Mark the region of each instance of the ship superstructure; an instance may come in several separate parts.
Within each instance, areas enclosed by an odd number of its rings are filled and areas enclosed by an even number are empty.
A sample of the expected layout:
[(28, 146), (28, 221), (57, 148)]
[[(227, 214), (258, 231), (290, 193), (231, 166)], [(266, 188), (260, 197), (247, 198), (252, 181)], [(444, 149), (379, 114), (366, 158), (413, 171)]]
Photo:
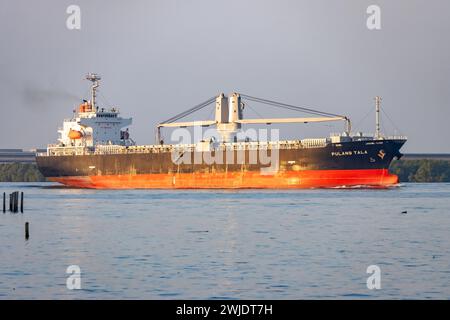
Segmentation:
[[(398, 177), (387, 172), (391, 161), (402, 156), (399, 150), (406, 141), (406, 137), (388, 137), (382, 135), (379, 128), (380, 98), (376, 97), (376, 135), (351, 134), (351, 121), (347, 116), (329, 113), (238, 93), (226, 95), (222, 93), (158, 124), (156, 130), (156, 143), (152, 145), (135, 145), (127, 130), (121, 130), (130, 125), (132, 120), (121, 118), (117, 108), (104, 109), (96, 105), (96, 90), (99, 85), (100, 76), (91, 73), (86, 78), (92, 82), (91, 99), (83, 102), (72, 119), (64, 121), (58, 144), (49, 146), (45, 154), (38, 154), (36, 158), (39, 169), (50, 180), (71, 186), (91, 188), (296, 188), (358, 186), (388, 186), (397, 184)], [(308, 123), (329, 122), (341, 120), (344, 124), (343, 133), (324, 138), (284, 140), (271, 140), (249, 135), (244, 126), (255, 124)], [(176, 144), (165, 143), (161, 132), (163, 128), (187, 128), (214, 128), (217, 135), (213, 138)], [(308, 113), (310, 117), (286, 118), (246, 119), (244, 113), (246, 102), (267, 104), (274, 107)], [(189, 115), (214, 104), (214, 119), (197, 121), (178, 121)]]
[(97, 90), (101, 77), (96, 74), (87, 74), (86, 79), (92, 82), (91, 91), (91, 99), (83, 101), (74, 112), (72, 118), (64, 120), (62, 128), (58, 130), (59, 136), (57, 145), (50, 146), (50, 148), (65, 148), (69, 147), (82, 148), (86, 147), (93, 151), (96, 146), (106, 145), (129, 146), (135, 144), (130, 138), (128, 130), (121, 130), (133, 123), (131, 118), (126, 119), (119, 116), (119, 111), (117, 107), (104, 108), (97, 105)]

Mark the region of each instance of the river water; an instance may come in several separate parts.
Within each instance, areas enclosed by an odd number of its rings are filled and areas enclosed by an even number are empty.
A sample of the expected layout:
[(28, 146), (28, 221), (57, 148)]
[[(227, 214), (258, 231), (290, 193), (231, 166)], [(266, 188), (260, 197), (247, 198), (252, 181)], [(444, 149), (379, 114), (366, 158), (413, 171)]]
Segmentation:
[[(421, 298), (450, 299), (450, 184), (406, 184), (389, 190), (351, 189), (274, 191), (270, 190), (205, 191), (193, 190), (130, 190), (122, 191), (90, 190), (63, 188), (51, 183), (0, 183), (0, 192), (24, 191), (25, 195), (25, 210), (23, 214), (0, 213), (0, 299), (254, 299), (417, 299)], [(67, 289), (67, 268), (72, 265), (79, 265), (81, 290)], [(367, 289), (367, 268), (372, 265), (379, 267), (381, 289)], [(30, 222), (30, 239), (24, 240), (24, 222)]]

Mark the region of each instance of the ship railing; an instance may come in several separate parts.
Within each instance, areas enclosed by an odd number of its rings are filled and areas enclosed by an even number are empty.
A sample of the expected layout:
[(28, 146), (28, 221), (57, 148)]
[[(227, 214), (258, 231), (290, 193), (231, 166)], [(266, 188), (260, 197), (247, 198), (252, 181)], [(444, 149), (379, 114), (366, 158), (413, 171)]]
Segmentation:
[(329, 143), (329, 139), (325, 138), (313, 138), (311, 139), (307, 138), (309, 139), (304, 139), (300, 140), (302, 146), (306, 148), (324, 147)]
[(352, 140), (357, 141), (366, 141), (385, 140), (407, 140), (407, 137), (402, 135), (394, 135), (382, 136), (379, 138), (377, 138), (373, 135), (357, 135), (355, 136), (351, 136)]
[(262, 141), (242, 142), (228, 143), (220, 144), (218, 148), (220, 150), (255, 150), (286, 149), (293, 149), (302, 147), (300, 140), (282, 140), (278, 141)]
[[(42, 156), (90, 155), (113, 154), (157, 153), (178, 152), (193, 152), (198, 151), (198, 144), (165, 144), (163, 145), (149, 145), (133, 146), (111, 145), (99, 145), (95, 147), (90, 147), (82, 146), (76, 147), (53, 145), (48, 145), (47, 154), (43, 153)], [(323, 147), (329, 143), (328, 139), (323, 139), (284, 140), (276, 141), (256, 141), (242, 142), (220, 143), (213, 143), (209, 146), (211, 151), (246, 150), (261, 150), (284, 149), (312, 148)]]
[(173, 145), (169, 144), (164, 144), (166, 145), (150, 145), (134, 146), (130, 146), (126, 149), (126, 153), (158, 153), (176, 151), (185, 151), (194, 150), (196, 145), (194, 144)]
[[(311, 148), (314, 147), (323, 147), (328, 143), (326, 139), (306, 139), (306, 141), (300, 140), (261, 141), (243, 142), (219, 143), (212, 143), (210, 150), (218, 151), (237, 150), (285, 149)], [(95, 153), (128, 153), (126, 154), (135, 153), (153, 153), (176, 152), (193, 152), (198, 151), (198, 144), (167, 144), (163, 145), (147, 145), (112, 148), (105, 148), (97, 149)]]
[[(354, 140), (377, 140), (377, 139), (373, 133), (369, 133), (359, 132), (353, 133), (353, 132), (348, 135), (350, 137)], [(380, 139), (385, 140), (387, 139), (392, 140), (407, 140), (407, 137), (403, 135), (382, 135)], [(330, 137), (346, 137), (347, 135), (344, 133), (332, 133), (331, 132)]]
[(407, 136), (399, 135), (392, 135), (388, 136), (384, 136), (383, 138), (385, 139), (396, 140), (407, 140)]
[(126, 148), (125, 146), (115, 145), (100, 145), (102, 146), (97, 146), (95, 149), (94, 154), (116, 154), (125, 153)]
[(47, 156), (49, 154), (46, 152), (36, 152), (36, 156), (41, 157)]
[(64, 156), (79, 155), (83, 155), (92, 154), (92, 153), (88, 148), (84, 146), (76, 147), (70, 147), (52, 146), (47, 147), (47, 151), (46, 155), (49, 156)]

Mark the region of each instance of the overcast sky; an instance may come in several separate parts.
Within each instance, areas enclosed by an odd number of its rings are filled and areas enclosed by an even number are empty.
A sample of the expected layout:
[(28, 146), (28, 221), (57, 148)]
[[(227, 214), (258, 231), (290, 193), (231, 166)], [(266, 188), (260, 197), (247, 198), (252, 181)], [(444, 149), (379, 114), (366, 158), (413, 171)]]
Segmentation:
[[(383, 107), (390, 120), (383, 114), (383, 127), (386, 132), (408, 135), (409, 140), (403, 150), (407, 152), (450, 152), (450, 40), (450, 2), (446, 0), (326, 0), (271, 0), (222, 0), (72, 1), (56, 0), (50, 1), (0, 0), (0, 94), (1, 98), (0, 135), (0, 148), (24, 148), (43, 147), (55, 141), (63, 119), (69, 117), (80, 99), (87, 97), (90, 84), (83, 78), (88, 71), (102, 74), (100, 106), (116, 105), (124, 116), (134, 117), (130, 133), (139, 144), (153, 143), (155, 124), (220, 92), (237, 92), (350, 116), (358, 131), (374, 132), (373, 96), (383, 96)], [(302, 124), (280, 126), (282, 136), (311, 137), (327, 136), (331, 132), (342, 130), (343, 125)], [(246, 110), (246, 117), (294, 116), (269, 107), (252, 104)], [(73, 3), (81, 7), (81, 30), (70, 30), (66, 27), (67, 7)], [(373, 3), (381, 7), (381, 30), (368, 30), (366, 8)], [(205, 120), (212, 112), (206, 110), (191, 119)]]

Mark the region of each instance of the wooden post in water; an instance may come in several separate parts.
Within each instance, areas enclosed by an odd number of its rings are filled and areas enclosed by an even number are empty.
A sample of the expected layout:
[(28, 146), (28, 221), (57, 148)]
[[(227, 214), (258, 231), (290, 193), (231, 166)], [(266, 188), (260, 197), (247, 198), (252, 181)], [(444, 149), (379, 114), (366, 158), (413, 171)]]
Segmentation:
[(14, 192), (13, 195), (13, 212), (16, 213), (17, 213), (17, 200), (18, 202), (17, 196), (17, 192)]
[(18, 211), (18, 205), (19, 197), (19, 193), (17, 190), (15, 193), (15, 213), (19, 212)]
[(12, 194), (9, 194), (9, 211), (12, 212)]
[(23, 208), (24, 196), (24, 192), (21, 192), (21, 197), (20, 210), (22, 214), (23, 212)]
[(19, 193), (20, 192), (16, 191), (16, 206), (15, 210), (16, 208), (15, 212), (17, 213), (19, 210)]
[(6, 192), (4, 192), (3, 195), (3, 213), (7, 212), (6, 211)]
[(29, 222), (26, 222), (25, 225), (25, 239), (28, 240), (29, 238)]

